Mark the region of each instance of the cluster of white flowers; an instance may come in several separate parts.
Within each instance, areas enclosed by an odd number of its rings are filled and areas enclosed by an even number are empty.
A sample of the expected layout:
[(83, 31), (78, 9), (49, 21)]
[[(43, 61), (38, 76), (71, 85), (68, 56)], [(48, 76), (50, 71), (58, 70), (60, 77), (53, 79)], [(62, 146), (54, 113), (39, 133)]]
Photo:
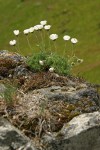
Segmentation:
[[(46, 20), (42, 20), (44, 21), (40, 21), (40, 23), (32, 27), (25, 29), (23, 32), (24, 35), (28, 35), (30, 33), (34, 33), (32, 32), (44, 30), (49, 31), (51, 29), (51, 25), (48, 25)], [(63, 39), (65, 42), (70, 40), (72, 44), (75, 44), (79, 41), (75, 38), (71, 38), (69, 35), (65, 35), (64, 34)], [(49, 37), (50, 40), (54, 41), (58, 39), (58, 34), (50, 34)], [(13, 40), (12, 40), (8, 43), (12, 46), (15, 46), (17, 42), (15, 39)], [(15, 30), (13, 31), (14, 35), (18, 37), (18, 36), (20, 33), (20, 31), (19, 30)], [(45, 63), (45, 61), (43, 60), (39, 60), (39, 63), (42, 67)], [(54, 72), (55, 68), (54, 70), (54, 67), (50, 67), (49, 70), (50, 72)], [(83, 59), (77, 59), (77, 63), (82, 63), (83, 61)], [(76, 64), (73, 62), (70, 64), (73, 66)], [(29, 41), (28, 42), (29, 44)]]
[(27, 34), (32, 33), (35, 31), (42, 30), (42, 29), (49, 30), (51, 27), (51, 25), (47, 25), (46, 26), (47, 22), (46, 20), (42, 21), (41, 20), (40, 24), (34, 26), (29, 28), (30, 29), (26, 29), (22, 32), (27, 35)]
[[(75, 44), (79, 41), (75, 38), (72, 38), (68, 35), (64, 35), (66, 36), (63, 36), (63, 40), (66, 41), (70, 40), (71, 39), (71, 43)], [(58, 35), (56, 34), (52, 34), (48, 37), (52, 40), (55, 41), (58, 37)]]
[[(27, 35), (30, 33), (34, 33), (32, 32), (40, 30), (44, 29), (48, 31), (49, 29), (50, 31), (51, 25), (47, 25), (47, 21), (45, 20), (42, 21), (40, 21), (40, 24), (34, 26), (24, 30), (23, 32), (26, 36)], [(71, 43), (75, 44), (79, 41), (75, 38), (72, 38), (68, 35), (64, 35), (63, 38), (63, 40), (67, 41), (71, 39)], [(50, 40), (55, 41), (57, 38), (58, 40), (58, 35), (56, 34), (52, 34), (49, 36)], [(13, 31), (14, 35), (18, 36), (20, 34), (19, 30), (15, 30)], [(15, 40), (13, 40), (8, 43), (11, 45), (16, 45), (16, 44)]]
[[(24, 30), (23, 33), (26, 35), (30, 34), (28, 33), (33, 33), (34, 31), (43, 30), (41, 29), (50, 30), (51, 26), (52, 25), (47, 25), (47, 21), (45, 20), (44, 20), (40, 22), (40, 24), (34, 26)], [(18, 30), (14, 30), (13, 32), (15, 36), (18, 36), (20, 33), (20, 31)], [(16, 40), (13, 40), (8, 43), (12, 46), (16, 45)]]
[(75, 38), (72, 38), (68, 35), (66, 35), (62, 38), (66, 41), (67, 41), (71, 39), (71, 43), (75, 44), (79, 41)]

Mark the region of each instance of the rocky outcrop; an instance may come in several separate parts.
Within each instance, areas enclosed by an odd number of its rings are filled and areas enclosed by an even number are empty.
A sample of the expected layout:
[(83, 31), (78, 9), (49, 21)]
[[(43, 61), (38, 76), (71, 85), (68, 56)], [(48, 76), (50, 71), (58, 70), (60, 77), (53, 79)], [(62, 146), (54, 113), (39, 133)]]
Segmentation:
[[(0, 80), (1, 78), (0, 87), (0, 115), (8, 119), (8, 120), (0, 118), (0, 150), (54, 150), (100, 150), (100, 97), (96, 89), (92, 86), (83, 80), (76, 77), (66, 76), (59, 76), (58, 74), (47, 72), (36, 73), (28, 68), (25, 63), (25, 58), (16, 53), (11, 53), (5, 50), (0, 52)], [(15, 82), (18, 88), (15, 95), (11, 92), (11, 87), (7, 86), (7, 84), (12, 83), (12, 86)], [(9, 93), (12, 99), (11, 103), (7, 103), (7, 96), (5, 100), (6, 91)], [(15, 125), (18, 129), (14, 128)], [(30, 139), (26, 137), (30, 137)]]
[(42, 138), (42, 143), (44, 146), (44, 148), (37, 148), (33, 145), (35, 145), (34, 141), (32, 141), (24, 135), (17, 129), (9, 123), (6, 119), (0, 118), (0, 150), (70, 150), (99, 150), (100, 148), (100, 112), (96, 111), (98, 112), (90, 113), (88, 113), (82, 114), (74, 118), (69, 122), (64, 124), (64, 125), (60, 131), (58, 132), (51, 133), (49, 132), (45, 134)]
[(86, 84), (81, 83), (77, 84), (73, 87), (71, 84), (66, 86), (61, 87), (59, 86), (52, 86), (47, 88), (43, 88), (36, 91), (39, 92), (46, 97), (47, 97), (48, 100), (53, 101), (57, 101), (61, 100), (66, 101), (70, 103), (74, 104), (78, 101), (79, 101), (84, 98), (91, 99), (89, 100), (94, 101), (99, 107), (100, 103), (99, 96), (97, 92), (94, 88), (88, 86), (87, 84)]
[(92, 113), (84, 114), (78, 116), (74, 118), (68, 123), (64, 124), (63, 128), (57, 133), (56, 133), (49, 135), (45, 135), (44, 138), (45, 143), (47, 143), (48, 147), (47, 145), (46, 150), (99, 150), (100, 148), (100, 112), (96, 112)]
[(28, 138), (24, 135), (17, 129), (12, 125), (5, 119), (4, 118), (0, 118), (0, 150), (36, 150), (36, 149), (30, 139)]

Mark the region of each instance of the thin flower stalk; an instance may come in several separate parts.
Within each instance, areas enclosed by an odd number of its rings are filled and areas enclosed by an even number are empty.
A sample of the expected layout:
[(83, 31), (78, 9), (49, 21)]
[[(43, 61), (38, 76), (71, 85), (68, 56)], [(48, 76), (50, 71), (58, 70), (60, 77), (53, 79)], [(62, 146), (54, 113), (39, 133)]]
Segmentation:
[(64, 37), (63, 35), (63, 39), (65, 42), (64, 51), (63, 52), (63, 56), (65, 56), (65, 53), (67, 45), (66, 43), (70, 40), (70, 36), (69, 35), (65, 35)]
[(67, 47), (67, 43), (65, 42), (63, 54), (63, 58), (65, 56)]
[(55, 40), (56, 41), (58, 39), (58, 35), (56, 34), (52, 34), (49, 36), (50, 40), (54, 41), (55, 52), (57, 49)]
[(30, 49), (33, 50), (33, 48), (32, 48), (29, 40), (28, 35), (26, 35), (26, 39)]
[(55, 40), (54, 43), (55, 52), (57, 52), (57, 45)]
[(40, 46), (39, 42), (40, 44), (39, 39), (37, 35), (36, 32), (34, 32), (37, 42), (37, 46)]
[(74, 44), (72, 44), (72, 52), (71, 57), (75, 56), (74, 55)]
[[(49, 43), (48, 46), (49, 44), (49, 49), (50, 53), (52, 53), (51, 46), (51, 41), (49, 37), (48, 42)], [(47, 34), (48, 38), (50, 34), (50, 31), (48, 29)]]
[(72, 47), (72, 57), (75, 56), (74, 51), (74, 45), (79, 41), (75, 38), (73, 38), (71, 39)]
[(45, 44), (43, 34), (41, 30), (40, 29), (40, 33), (42, 42), (42, 50), (45, 51)]
[[(50, 34), (49, 33), (51, 26), (52, 25), (45, 25), (44, 28), (44, 30), (42, 31), (47, 32), (47, 36), (48, 38)], [(51, 53), (51, 47), (50, 38), (48, 42), (49, 44), (48, 43), (50, 50), (49, 50)]]
[(22, 54), (20, 49), (19, 40), (19, 36), (17, 36), (17, 45), (19, 53)]

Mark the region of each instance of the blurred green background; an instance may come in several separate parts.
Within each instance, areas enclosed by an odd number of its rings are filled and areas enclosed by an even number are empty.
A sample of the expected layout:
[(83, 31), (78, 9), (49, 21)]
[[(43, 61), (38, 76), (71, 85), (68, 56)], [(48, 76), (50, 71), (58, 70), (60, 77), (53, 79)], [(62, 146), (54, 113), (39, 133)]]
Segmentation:
[[(2, 50), (7, 49), (11, 51), (15, 51), (9, 45), (9, 41), (16, 38), (13, 33), (13, 30), (18, 29), (19, 29), (22, 33), (24, 29), (28, 28), (37, 24), (42, 20), (47, 20), (49, 25), (50, 23), (52, 26), (50, 33), (56, 33), (59, 35), (59, 39), (57, 41), (57, 50), (59, 54), (62, 54), (64, 48), (65, 40), (64, 42), (62, 38), (66, 34), (70, 35), (71, 37), (75, 37), (79, 40), (78, 44), (75, 45), (75, 53), (79, 58), (83, 58), (84, 62), (80, 65), (76, 67), (72, 70), (74, 75), (78, 75), (83, 77), (88, 81), (94, 83), (100, 84), (100, 0), (45, 0), (0, 0), (0, 50)], [(28, 55), (37, 51), (38, 51), (38, 47), (36, 47), (36, 41), (35, 36), (31, 35), (29, 38), (33, 48), (34, 48), (33, 52), (29, 48), (26, 42), (25, 35), (23, 37), (23, 33), (19, 35), (20, 47), (21, 51), (24, 55)], [(71, 48), (71, 44), (72, 43), (68, 42), (66, 52), (67, 56), (69, 52), (70, 53)]]

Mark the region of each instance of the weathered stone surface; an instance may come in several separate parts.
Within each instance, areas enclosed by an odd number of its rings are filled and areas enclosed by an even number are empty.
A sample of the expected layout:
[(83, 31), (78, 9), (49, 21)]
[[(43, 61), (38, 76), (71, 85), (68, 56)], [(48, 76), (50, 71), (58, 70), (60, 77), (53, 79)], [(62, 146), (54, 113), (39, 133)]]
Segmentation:
[(16, 62), (16, 63), (21, 62), (23, 62), (25, 59), (25, 57), (22, 57), (20, 54), (16, 53), (10, 52), (7, 50), (1, 50), (0, 53), (0, 58), (7, 58), (8, 59), (9, 58)]
[(21, 66), (17, 66), (14, 70), (14, 76), (28, 76), (28, 72), (29, 72), (27, 68), (23, 65), (19, 65)]
[(17, 129), (9, 123), (6, 119), (0, 118), (0, 150), (36, 150), (36, 148), (34, 147), (32, 142)]
[(100, 112), (96, 112), (92, 113), (88, 113), (80, 115), (74, 118), (68, 123), (65, 124), (59, 133), (55, 133), (51, 135), (45, 135), (44, 137), (45, 143), (49, 144), (48, 145), (46, 149), (47, 150), (100, 150)]
[(47, 97), (49, 101), (50, 100), (55, 101), (55, 100), (59, 101), (60, 100), (67, 101), (67, 102), (75, 104), (75, 103), (83, 98), (87, 98), (90, 99), (90, 100), (95, 102), (98, 107), (100, 104), (100, 100), (99, 96), (97, 92), (94, 88), (88, 87), (85, 83), (83, 88), (82, 86), (81, 88), (81, 83), (79, 88), (78, 90), (76, 85), (76, 87), (68, 86), (64, 87), (66, 86), (61, 87), (59, 86), (54, 86), (46, 88), (44, 88), (37, 90), (37, 91), (41, 93)]
[(1, 52), (0, 50), (0, 63), (1, 61), (0, 66), (0, 79), (2, 79), (6, 77), (10, 78), (14, 77), (23, 76), (27, 76), (29, 73), (30, 72), (27, 68), (25, 62), (26, 58), (17, 53), (13, 53), (6, 50), (2, 50)]

